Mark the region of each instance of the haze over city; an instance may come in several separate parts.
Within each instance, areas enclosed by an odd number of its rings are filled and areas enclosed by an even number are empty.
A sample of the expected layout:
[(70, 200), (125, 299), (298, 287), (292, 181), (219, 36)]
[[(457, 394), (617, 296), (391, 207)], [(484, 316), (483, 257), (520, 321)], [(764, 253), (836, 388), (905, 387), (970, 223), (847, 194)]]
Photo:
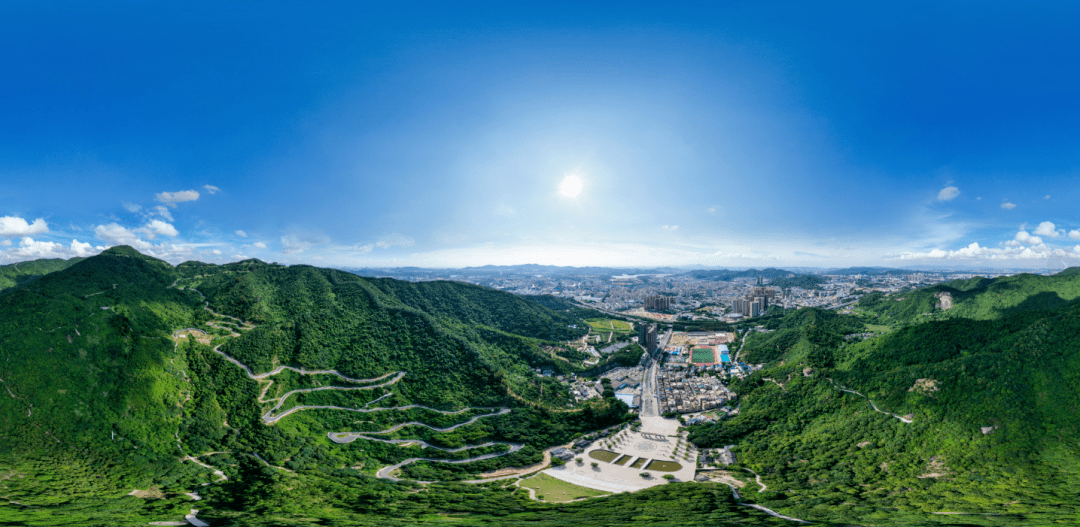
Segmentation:
[(258, 260), (344, 267), (453, 267), (498, 264), (748, 267), (939, 266), (1042, 268), (1050, 257), (1080, 258), (1077, 131), (1075, 5), (906, 4), (887, 7), (855, 3), (791, 4), (659, 7), (652, 5), (427, 5), (413, 9), (335, 4), (66, 5), (8, 4), (0, 7), (1, 82), (0, 87), (0, 263), (91, 255), (115, 245), (127, 245), (170, 262)]

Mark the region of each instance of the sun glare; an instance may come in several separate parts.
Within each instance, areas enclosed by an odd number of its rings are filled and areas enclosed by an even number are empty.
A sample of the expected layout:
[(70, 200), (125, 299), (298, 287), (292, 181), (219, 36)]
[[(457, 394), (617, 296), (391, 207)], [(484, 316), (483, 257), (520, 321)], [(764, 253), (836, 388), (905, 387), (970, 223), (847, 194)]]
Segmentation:
[(582, 180), (576, 175), (567, 175), (561, 183), (559, 189), (560, 195), (570, 198), (576, 198), (580, 193), (582, 189)]

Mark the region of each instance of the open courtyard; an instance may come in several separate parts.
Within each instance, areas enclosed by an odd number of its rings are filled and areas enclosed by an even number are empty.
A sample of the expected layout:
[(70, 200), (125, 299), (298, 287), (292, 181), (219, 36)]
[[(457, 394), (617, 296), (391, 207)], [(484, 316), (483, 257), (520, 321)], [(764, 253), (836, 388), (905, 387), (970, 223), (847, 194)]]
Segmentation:
[(564, 466), (547, 469), (544, 473), (564, 481), (589, 488), (611, 492), (631, 492), (666, 483), (664, 475), (670, 474), (674, 481), (693, 481), (696, 472), (697, 452), (685, 438), (685, 433), (679, 433), (679, 421), (656, 416), (643, 416), (638, 432), (627, 428), (608, 438), (601, 439), (589, 445), (581, 455), (577, 456), (581, 461), (572, 460)]

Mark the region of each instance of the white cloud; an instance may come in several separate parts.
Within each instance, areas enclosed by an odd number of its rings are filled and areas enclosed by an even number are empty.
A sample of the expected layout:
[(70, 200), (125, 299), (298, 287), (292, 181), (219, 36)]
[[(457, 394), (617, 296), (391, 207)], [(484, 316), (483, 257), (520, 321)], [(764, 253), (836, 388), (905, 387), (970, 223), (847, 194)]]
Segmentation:
[(1050, 195), (1045, 195), (1047, 196), (1044, 196), (1045, 201), (1046, 200), (1050, 199)]
[(374, 243), (376, 246), (384, 249), (396, 246), (401, 246), (406, 247), (414, 245), (415, 241), (411, 238), (398, 233), (393, 233), (384, 237)]
[(45, 241), (37, 241), (29, 237), (22, 237), (18, 247), (9, 251), (8, 256), (20, 260), (47, 258), (68, 258), (76, 256), (90, 256), (104, 250), (102, 246), (94, 247), (88, 243), (82, 243), (73, 239), (69, 247), (60, 243)]
[(1068, 236), (1072, 239), (1076, 240), (1080, 240), (1080, 230), (1073, 230), (1068, 233)]
[(953, 199), (957, 197), (960, 192), (958, 188), (954, 186), (949, 186), (940, 190), (936, 198), (940, 201), (948, 201)]
[(1037, 245), (1042, 244), (1042, 240), (1040, 237), (1031, 235), (1025, 230), (1020, 230), (1015, 236), (1015, 240), (1021, 243), (1029, 245)]
[(665, 230), (675, 231), (678, 230), (679, 226), (677, 225), (665, 225), (661, 227)]
[(162, 235), (171, 237), (175, 237), (179, 234), (173, 225), (160, 220), (153, 220), (142, 229), (139, 230), (145, 233), (152, 239), (158, 235)]
[(977, 201), (981, 201), (982, 198), (981, 197), (977, 197), (976, 199)]
[(132, 213), (137, 212), (142, 209), (142, 206), (140, 205), (128, 202), (122, 202), (122, 206), (127, 210)]
[(990, 248), (980, 246), (976, 242), (965, 247), (954, 251), (946, 251), (939, 249), (934, 249), (928, 252), (908, 252), (886, 256), (890, 259), (909, 260), (926, 260), (930, 259), (941, 260), (947, 259), (952, 260), (956, 259), (963, 260), (981, 259), (988, 260), (1022, 260), (1043, 259), (1053, 254), (1053, 249), (1041, 244), (1029, 247)]
[(1006, 202), (1001, 204), (1001, 208), (1006, 210), (1010, 210), (1016, 207), (1016, 205), (1010, 202)]
[(49, 232), (48, 226), (44, 220), (39, 218), (29, 223), (23, 218), (12, 216), (0, 217), (0, 236), (7, 237), (19, 237), (40, 234)]
[(1040, 223), (1038, 227), (1034, 230), (1034, 234), (1054, 238), (1058, 237), (1060, 234), (1057, 230), (1055, 224), (1049, 221), (1045, 221)]
[(299, 236), (294, 234), (290, 234), (281, 237), (282, 252), (287, 255), (298, 254), (311, 248), (312, 244), (311, 242), (303, 239)]
[(710, 207), (706, 209), (706, 213), (707, 212), (711, 214), (715, 214), (717, 211), (717, 207), (713, 206)]
[(12, 241), (9, 239), (3, 239), (5, 240), (0, 240), (0, 246), (10, 246), (12, 245)]
[(150, 214), (156, 214), (171, 222), (175, 221), (168, 208), (164, 206), (159, 205), (150, 210)]
[(141, 251), (150, 250), (153, 246), (149, 243), (139, 238), (136, 233), (116, 223), (112, 223), (107, 225), (97, 225), (94, 230), (95, 234), (98, 238), (110, 243), (118, 245), (129, 245)]
[[(212, 185), (204, 185), (204, 187), (202, 187), (208, 191), (211, 195), (215, 194), (221, 190), (217, 187)], [(197, 200), (197, 195), (196, 198)]]
[(252, 244), (254, 247), (262, 249), (266, 249), (267, 248), (266, 244), (260, 241), (253, 244)]
[(100, 252), (103, 248), (99, 247), (96, 251), (90, 243), (81, 243), (74, 239), (73, 238), (70, 248), (71, 252), (77, 256), (88, 256), (97, 252)]
[(245, 260), (250, 258), (249, 256), (241, 254), (236, 254), (232, 255), (232, 258), (239, 260)]
[(246, 232), (242, 230), (236, 230), (235, 233), (237, 235), (245, 238), (248, 236)]
[(215, 255), (221, 255), (222, 253), (222, 251), (217, 249), (215, 249), (210, 252)]
[(173, 204), (181, 202), (193, 201), (199, 199), (200, 195), (198, 191), (192, 190), (182, 190), (184, 191), (170, 192), (164, 192), (156, 194), (156, 197), (158, 201), (169, 204)]

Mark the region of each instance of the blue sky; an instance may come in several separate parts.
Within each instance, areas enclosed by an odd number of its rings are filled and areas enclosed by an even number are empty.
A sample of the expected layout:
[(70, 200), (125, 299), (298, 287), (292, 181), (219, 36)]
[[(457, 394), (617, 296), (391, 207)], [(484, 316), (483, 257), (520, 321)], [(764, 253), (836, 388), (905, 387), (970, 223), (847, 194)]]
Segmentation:
[[(412, 3), (374, 7), (354, 3), (86, 3), (4, 2), (0, 12), (0, 262), (90, 254), (123, 243), (175, 263), (191, 259), (220, 263), (245, 258), (331, 266), (459, 266), (488, 264), (777, 266), (914, 265), (1044, 267), (1049, 256), (1080, 258), (1080, 131), (1078, 10), (1075, 4), (821, 2), (641, 4)], [(566, 177), (577, 176), (582, 190), (573, 198), (559, 192)]]

